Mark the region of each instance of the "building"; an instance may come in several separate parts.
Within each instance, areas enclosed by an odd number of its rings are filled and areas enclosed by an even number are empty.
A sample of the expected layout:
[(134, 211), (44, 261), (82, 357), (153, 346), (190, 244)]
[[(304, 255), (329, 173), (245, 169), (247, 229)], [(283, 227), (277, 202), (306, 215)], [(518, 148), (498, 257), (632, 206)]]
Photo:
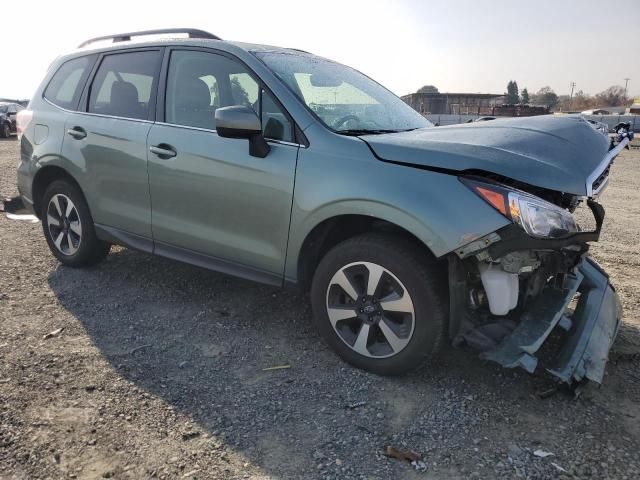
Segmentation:
[(434, 93), (436, 92), (420, 93), (417, 92), (402, 96), (402, 100), (423, 115), (430, 114), (484, 115), (493, 115), (493, 108), (497, 105), (501, 105), (504, 101), (504, 94), (468, 93)]
[(640, 97), (638, 97), (634, 99), (634, 103), (627, 109), (626, 113), (629, 114), (640, 114)]

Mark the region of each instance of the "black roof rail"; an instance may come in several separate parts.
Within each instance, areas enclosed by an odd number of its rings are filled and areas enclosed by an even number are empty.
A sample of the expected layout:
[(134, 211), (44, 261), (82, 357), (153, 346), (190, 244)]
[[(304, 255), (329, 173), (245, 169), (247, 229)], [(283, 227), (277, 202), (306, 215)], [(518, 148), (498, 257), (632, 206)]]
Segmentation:
[(114, 43), (126, 41), (130, 41), (132, 37), (150, 35), (183, 33), (188, 34), (189, 38), (221, 40), (221, 38), (208, 32), (199, 29), (183, 28), (172, 28), (170, 29), (160, 29), (123, 33), (119, 34), (96, 37), (85, 41), (78, 46), (78, 48), (82, 48), (92, 43), (105, 40), (112, 40)]

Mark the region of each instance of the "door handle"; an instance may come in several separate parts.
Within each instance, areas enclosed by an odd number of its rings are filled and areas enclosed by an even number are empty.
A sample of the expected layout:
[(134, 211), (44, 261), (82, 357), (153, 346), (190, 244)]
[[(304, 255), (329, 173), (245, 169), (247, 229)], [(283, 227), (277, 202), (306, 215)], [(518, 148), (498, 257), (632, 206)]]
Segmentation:
[(81, 139), (85, 138), (87, 135), (86, 131), (81, 127), (74, 127), (67, 130), (67, 134), (78, 140)]
[(165, 144), (158, 144), (160, 145), (150, 146), (149, 150), (152, 153), (163, 159), (166, 159), (174, 157), (178, 154), (175, 149), (169, 145)]

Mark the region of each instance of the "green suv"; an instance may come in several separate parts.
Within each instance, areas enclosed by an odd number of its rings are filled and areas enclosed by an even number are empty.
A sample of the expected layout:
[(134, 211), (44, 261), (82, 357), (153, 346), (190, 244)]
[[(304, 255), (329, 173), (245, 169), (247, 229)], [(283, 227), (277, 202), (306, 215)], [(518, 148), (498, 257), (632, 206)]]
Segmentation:
[[(609, 140), (580, 118), (542, 117), (508, 119), (437, 128), (382, 86), (356, 70), (300, 50), (224, 41), (204, 31), (173, 29), (122, 34), (90, 40), (73, 53), (57, 58), (18, 123), (21, 146), (18, 185), (22, 200), (40, 218), (50, 250), (64, 266), (90, 267), (106, 257), (112, 243), (272, 285), (294, 285), (310, 293), (315, 323), (325, 339), (342, 358), (360, 368), (380, 374), (400, 374), (433, 357), (446, 344), (465, 344), (479, 349), (483, 358), (531, 372), (543, 365), (565, 383), (587, 378), (601, 383), (607, 356), (621, 319), (618, 297), (601, 268), (587, 255), (588, 243), (598, 239), (605, 210), (594, 200), (607, 183), (612, 161), (624, 144), (610, 149)], [(572, 212), (581, 204), (587, 204), (595, 219), (595, 230), (581, 231)], [(547, 344), (550, 356), (535, 356)], [(139, 38), (163, 33), (167, 38)]]

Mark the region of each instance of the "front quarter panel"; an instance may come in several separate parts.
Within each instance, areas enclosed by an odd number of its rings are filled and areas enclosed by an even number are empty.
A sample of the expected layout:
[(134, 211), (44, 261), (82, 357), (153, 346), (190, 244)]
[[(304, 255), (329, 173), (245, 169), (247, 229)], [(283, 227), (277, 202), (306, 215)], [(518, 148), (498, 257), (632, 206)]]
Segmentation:
[(456, 176), (389, 163), (376, 159), (362, 140), (314, 130), (322, 128), (312, 126), (305, 133), (311, 138), (311, 147), (300, 150), (297, 170), (288, 258), (285, 275), (290, 280), (296, 281), (299, 252), (305, 239), (315, 226), (332, 217), (352, 214), (367, 215), (391, 222), (407, 230), (419, 239), (438, 257), (508, 224), (506, 219), (463, 185)]

